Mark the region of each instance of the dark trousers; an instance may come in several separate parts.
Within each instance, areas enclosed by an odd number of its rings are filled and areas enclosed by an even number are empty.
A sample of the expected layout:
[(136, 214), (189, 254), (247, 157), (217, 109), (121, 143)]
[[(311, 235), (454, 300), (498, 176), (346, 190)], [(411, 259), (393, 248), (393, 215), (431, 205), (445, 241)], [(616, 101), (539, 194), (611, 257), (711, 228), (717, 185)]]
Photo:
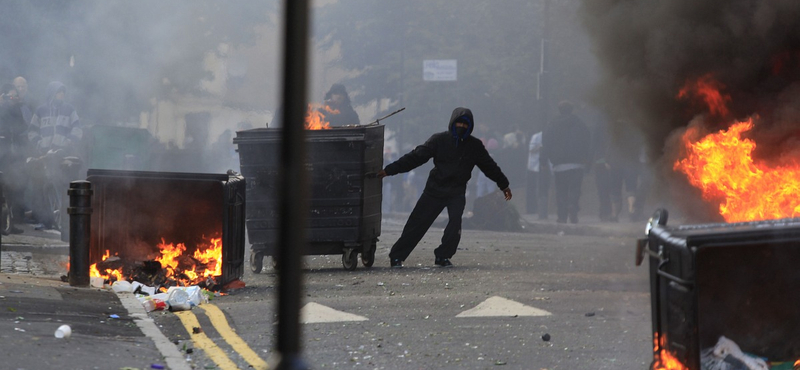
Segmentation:
[(607, 168), (604, 164), (600, 164), (595, 167), (595, 178), (598, 194), (599, 206), (598, 215), (601, 221), (617, 221), (621, 212), (623, 203), (622, 197), (623, 173), (619, 168)]
[(389, 254), (390, 259), (405, 260), (417, 245), (443, 209), (447, 208), (449, 220), (441, 240), (441, 245), (434, 250), (436, 258), (451, 258), (456, 252), (461, 236), (462, 217), (466, 202), (465, 195), (444, 198), (434, 197), (423, 193), (412, 211), (400, 237), (393, 246)]
[(568, 217), (572, 223), (577, 223), (577, 216), (579, 209), (579, 202), (584, 171), (583, 169), (573, 169), (570, 170), (554, 172), (554, 177), (556, 189), (557, 217), (557, 222), (566, 222)]
[(538, 210), (539, 184), (538, 185), (539, 172), (527, 170), (526, 187), (526, 214), (536, 214)]
[(549, 197), (552, 174), (551, 170), (540, 170), (547, 167), (540, 167), (538, 178), (538, 197), (537, 204), (539, 219), (547, 219), (548, 215), (549, 205)]

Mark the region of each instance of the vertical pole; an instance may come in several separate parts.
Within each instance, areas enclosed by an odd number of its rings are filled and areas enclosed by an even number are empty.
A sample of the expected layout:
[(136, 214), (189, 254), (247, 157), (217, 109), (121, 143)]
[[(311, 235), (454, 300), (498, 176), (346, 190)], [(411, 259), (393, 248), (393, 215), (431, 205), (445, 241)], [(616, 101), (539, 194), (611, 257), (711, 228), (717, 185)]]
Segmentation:
[[(2, 172), (0, 172), (0, 207), (4, 206), (8, 206), (6, 204), (5, 197), (3, 192), (4, 184), (4, 176)], [(2, 248), (2, 233), (0, 233), (0, 251)], [(2, 262), (1, 251), (0, 254), (0, 266), (2, 266)], [(12, 222), (7, 218), (3, 221), (6, 222)], [(11, 225), (5, 225), (3, 226), (8, 226), (10, 228)], [(11, 212), (10, 206), (8, 212)]]
[(550, 54), (551, 49), (549, 43), (551, 43), (550, 37), (551, 27), (549, 19), (550, 5), (551, 0), (544, 0), (543, 23), (542, 36), (540, 48), (540, 62), (538, 76), (537, 96), (540, 112), (540, 126), (539, 131), (545, 130), (550, 118), (549, 116), (550, 106), (552, 103), (551, 93)]
[(279, 268), (278, 281), (278, 315), (277, 362), (270, 368), (285, 369), (307, 369), (308, 367), (302, 359), (300, 351), (300, 331), (299, 319), (302, 290), (301, 258), (306, 248), (306, 219), (308, 211), (308, 175), (305, 166), (305, 141), (304, 122), (307, 103), (306, 99), (308, 46), (308, 0), (285, 1), (283, 78), (283, 105), (285, 109), (282, 128), (281, 165), (281, 174), (279, 182), (279, 238), (278, 264)]
[(89, 286), (90, 282), (89, 269), (89, 255), (91, 215), (92, 211), (91, 204), (91, 199), (93, 192), (91, 188), (91, 182), (81, 180), (71, 182), (68, 192), (70, 205), (66, 212), (69, 214), (69, 228), (70, 232), (69, 241), (70, 264), (69, 273), (69, 284), (72, 286)]

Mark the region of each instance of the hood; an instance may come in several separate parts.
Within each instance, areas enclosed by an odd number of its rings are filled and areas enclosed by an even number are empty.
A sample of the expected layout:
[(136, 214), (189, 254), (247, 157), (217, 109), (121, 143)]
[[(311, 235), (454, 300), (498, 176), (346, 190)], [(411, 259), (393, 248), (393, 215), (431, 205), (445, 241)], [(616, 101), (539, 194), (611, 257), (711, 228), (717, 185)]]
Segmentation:
[(58, 81), (54, 81), (49, 83), (47, 88), (46, 91), (46, 99), (48, 102), (52, 102), (54, 100), (55, 96), (59, 91), (63, 89), (66, 93), (66, 86), (62, 83)]
[(348, 92), (347, 93), (346, 87), (342, 84), (337, 83), (332, 85), (328, 92), (327, 91), (324, 97), (324, 100), (329, 100), (333, 94), (339, 94), (344, 96), (344, 105), (350, 105), (351, 103)]
[(473, 115), (470, 109), (462, 107), (458, 107), (453, 110), (449, 123), (448, 127), (448, 131), (456, 138), (455, 127), (455, 123), (458, 121), (466, 122), (468, 124), (468, 128), (466, 134), (459, 139), (463, 139), (471, 135), (475, 127)]

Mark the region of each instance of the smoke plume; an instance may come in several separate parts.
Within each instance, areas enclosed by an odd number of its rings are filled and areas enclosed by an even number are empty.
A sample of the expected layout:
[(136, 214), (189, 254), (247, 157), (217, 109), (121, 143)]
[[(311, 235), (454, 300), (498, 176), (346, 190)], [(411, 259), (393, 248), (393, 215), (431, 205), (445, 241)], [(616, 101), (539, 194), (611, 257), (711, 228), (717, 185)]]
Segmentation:
[[(581, 9), (582, 19), (593, 42), (594, 51), (604, 71), (595, 97), (619, 122), (630, 121), (633, 127), (616, 128), (640, 130), (646, 138), (651, 157), (660, 159), (666, 171), (671, 170), (671, 162), (677, 154), (672, 142), (690, 123), (702, 126), (701, 131), (711, 132), (725, 129), (735, 120), (758, 116), (759, 122), (749, 135), (758, 145), (754, 156), (761, 160), (784, 162), (797, 157), (800, 120), (800, 23), (796, 21), (800, 15), (800, 2), (792, 0), (759, 1), (753, 0), (711, 1), (585, 0)], [(679, 91), (688, 84), (704, 78), (712, 79), (727, 98), (728, 114), (713, 116), (704, 105), (678, 98)]]

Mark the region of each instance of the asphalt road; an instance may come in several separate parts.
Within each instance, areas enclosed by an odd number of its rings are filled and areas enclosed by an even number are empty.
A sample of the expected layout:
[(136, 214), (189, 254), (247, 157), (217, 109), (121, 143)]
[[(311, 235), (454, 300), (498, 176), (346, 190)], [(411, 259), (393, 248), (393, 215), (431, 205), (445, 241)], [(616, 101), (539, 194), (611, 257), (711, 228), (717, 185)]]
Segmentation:
[[(651, 362), (652, 345), (647, 266), (634, 267), (634, 242), (644, 224), (562, 225), (547, 223), (530, 226), (538, 232), (510, 233), (464, 230), (460, 249), (453, 259), (454, 268), (435, 268), (433, 253), (443, 230), (434, 226), (400, 269), (389, 269), (388, 250), (398, 237), (404, 220), (385, 220), (374, 267), (367, 269), (362, 266), (351, 272), (342, 268), (340, 255), (305, 256), (303, 305), (309, 304), (303, 318), (312, 322), (302, 324), (302, 358), (313, 368), (398, 369), (615, 369), (646, 369)], [(244, 370), (275, 355), (277, 276), (267, 259), (264, 272), (255, 275), (247, 268), (243, 280), (247, 287), (210, 301), (214, 307), (202, 305), (192, 310), (198, 324), (186, 324), (177, 314), (166, 312), (150, 313), (165, 336), (180, 347), (195, 368), (212, 368), (219, 365), (208, 352), (200, 349), (199, 333), (209, 340), (237, 367)], [(229, 329), (213, 324), (213, 307), (221, 309)], [(244, 343), (227, 342), (226, 331), (233, 331)], [(460, 318), (475, 308), (483, 308), (474, 316)], [(526, 316), (539, 310), (544, 310), (550, 315)]]

